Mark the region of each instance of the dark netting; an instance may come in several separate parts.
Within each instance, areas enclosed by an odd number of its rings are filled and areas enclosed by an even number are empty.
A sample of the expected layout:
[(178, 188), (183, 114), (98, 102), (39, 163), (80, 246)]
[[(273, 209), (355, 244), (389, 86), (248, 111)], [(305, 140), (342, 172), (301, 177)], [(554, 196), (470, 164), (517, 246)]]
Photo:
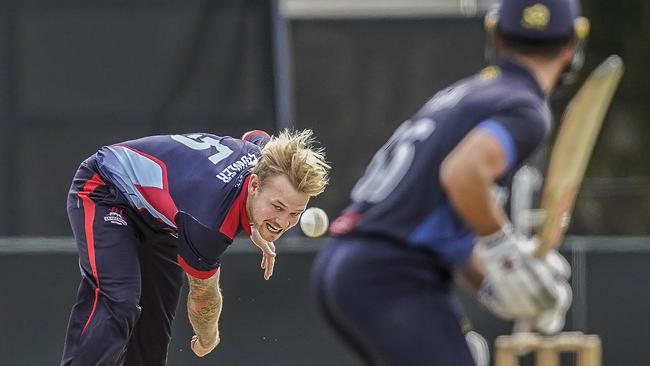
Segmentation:
[(293, 29), (296, 84), (297, 127), (313, 127), (327, 149), (328, 157), (333, 164), (332, 183), (324, 196), (315, 202), (331, 215), (337, 214), (348, 203), (348, 195), (355, 182), (360, 178), (374, 153), (388, 138), (399, 124), (410, 117), (431, 96), (440, 88), (483, 67), (484, 34), (481, 20), (477, 18), (430, 19), (383, 19), (325, 20), (293, 21)]
[(5, 235), (26, 234), (69, 234), (64, 198), (77, 165), (102, 145), (151, 134), (200, 131), (239, 136), (244, 131), (256, 128), (271, 130), (275, 127), (270, 5), (267, 0), (175, 1), (102, 1), (89, 3), (78, 0), (53, 1), (1, 1), (0, 44), (1, 79), (0, 88), (0, 139), (3, 167), (0, 177), (0, 206), (13, 208), (0, 212), (0, 233)]

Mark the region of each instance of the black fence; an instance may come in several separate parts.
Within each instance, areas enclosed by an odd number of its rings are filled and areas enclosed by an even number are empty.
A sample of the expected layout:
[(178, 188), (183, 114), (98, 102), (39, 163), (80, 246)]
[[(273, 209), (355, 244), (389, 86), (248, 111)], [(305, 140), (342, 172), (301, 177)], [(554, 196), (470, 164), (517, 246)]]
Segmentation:
[(178, 1), (100, 1), (64, 0), (55, 2), (32, 0), (24, 1), (2, 0), (0, 6), (0, 150), (0, 207), (11, 208), (0, 210), (0, 233), (7, 235), (66, 235), (70, 233), (65, 213), (65, 196), (73, 175), (80, 162), (104, 145), (152, 134), (204, 131), (236, 136), (249, 129), (275, 130), (274, 68), (272, 49), (271, 2), (266, 0)]
[[(484, 33), (480, 17), (348, 19), (291, 19), (291, 40), (286, 40), (286, 22), (277, 16), (277, 1), (254, 0), (238, 1), (100, 1), (91, 6), (81, 0), (65, 0), (61, 2), (0, 0), (0, 131), (0, 229), (0, 235), (69, 235), (63, 202), (77, 164), (103, 145), (151, 134), (203, 131), (236, 136), (254, 127), (273, 131), (288, 126), (314, 129), (333, 165), (331, 186), (314, 203), (334, 216), (346, 206), (350, 189), (363, 172), (373, 153), (383, 144), (397, 125), (412, 115), (436, 90), (483, 67)], [(645, 142), (650, 137), (643, 115), (646, 108), (639, 80), (648, 80), (635, 56), (644, 57), (647, 46), (633, 53), (628, 44), (612, 43), (604, 20), (596, 15), (584, 76), (608, 53), (619, 52), (629, 65), (601, 137), (578, 203), (571, 233), (583, 235), (650, 235), (650, 226), (642, 213), (650, 209), (650, 171), (643, 159)], [(553, 101), (557, 117), (577, 86), (561, 91)], [(614, 21), (623, 32), (626, 26)]]
[[(190, 365), (279, 365), (294, 366), (359, 365), (358, 360), (334, 338), (320, 317), (310, 294), (309, 277), (312, 261), (319, 244), (318, 240), (295, 237), (279, 242), (280, 255), (274, 276), (270, 281), (264, 281), (259, 266), (259, 255), (246, 238), (236, 241), (224, 257), (221, 278), (224, 301), (221, 325), (222, 342), (218, 349), (204, 359), (197, 359), (188, 347), (191, 331), (183, 299), (178, 309), (169, 356), (169, 366)], [(647, 315), (650, 299), (645, 280), (650, 276), (650, 238), (601, 238), (571, 237), (562, 251), (573, 265), (572, 286), (574, 290), (574, 302), (567, 321), (566, 330), (579, 330), (599, 334), (603, 341), (604, 366), (650, 365), (650, 349), (644, 346), (650, 342), (650, 319)], [(15, 366), (55, 365), (59, 362), (68, 318), (80, 277), (72, 238), (48, 239), (5, 239), (0, 240), (0, 275), (4, 279), (0, 284), (0, 365)], [(462, 295), (463, 302), (476, 330), (486, 336), (491, 346), (497, 335), (510, 333), (510, 324), (494, 318), (467, 296)]]

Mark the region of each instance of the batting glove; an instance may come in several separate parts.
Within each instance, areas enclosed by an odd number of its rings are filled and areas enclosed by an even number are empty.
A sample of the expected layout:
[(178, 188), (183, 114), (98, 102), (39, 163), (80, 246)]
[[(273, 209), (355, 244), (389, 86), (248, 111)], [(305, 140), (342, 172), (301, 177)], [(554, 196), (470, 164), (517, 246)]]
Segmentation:
[[(509, 225), (498, 232), (479, 239), (477, 253), (485, 271), (485, 278), (479, 291), (479, 301), (496, 315), (506, 319), (536, 319), (544, 313), (556, 309), (568, 284), (565, 277), (557, 274), (556, 268), (552, 268), (548, 263), (535, 257), (533, 253), (536, 243), (515, 233)], [(557, 267), (558, 271), (565, 271), (568, 266), (564, 268)]]

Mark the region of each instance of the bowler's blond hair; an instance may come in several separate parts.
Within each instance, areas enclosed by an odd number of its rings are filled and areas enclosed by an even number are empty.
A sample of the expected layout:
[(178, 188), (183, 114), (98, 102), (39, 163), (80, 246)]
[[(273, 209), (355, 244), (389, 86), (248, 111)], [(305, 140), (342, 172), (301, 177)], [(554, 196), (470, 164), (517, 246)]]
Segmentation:
[(263, 148), (257, 163), (253, 168), (252, 173), (258, 175), (262, 186), (267, 179), (277, 175), (285, 175), (297, 191), (313, 197), (323, 192), (329, 180), (328, 174), (331, 166), (326, 162), (323, 148), (317, 148), (313, 146), (315, 142), (312, 130), (306, 129), (301, 131), (294, 131), (284, 130), (272, 138)]

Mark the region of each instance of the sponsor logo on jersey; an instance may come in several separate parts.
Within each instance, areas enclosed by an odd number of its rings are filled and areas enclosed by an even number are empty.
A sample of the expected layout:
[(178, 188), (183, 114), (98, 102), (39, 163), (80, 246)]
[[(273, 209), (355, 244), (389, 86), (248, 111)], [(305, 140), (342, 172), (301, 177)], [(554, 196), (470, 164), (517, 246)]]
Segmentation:
[(112, 207), (109, 212), (104, 218), (104, 221), (114, 224), (122, 226), (126, 226), (128, 225), (126, 221), (123, 217), (123, 210), (115, 207)]
[(249, 167), (254, 165), (257, 161), (257, 156), (252, 153), (248, 153), (248, 154), (241, 157), (241, 158), (229, 165), (218, 174), (215, 176), (224, 183), (228, 183), (241, 172)]

